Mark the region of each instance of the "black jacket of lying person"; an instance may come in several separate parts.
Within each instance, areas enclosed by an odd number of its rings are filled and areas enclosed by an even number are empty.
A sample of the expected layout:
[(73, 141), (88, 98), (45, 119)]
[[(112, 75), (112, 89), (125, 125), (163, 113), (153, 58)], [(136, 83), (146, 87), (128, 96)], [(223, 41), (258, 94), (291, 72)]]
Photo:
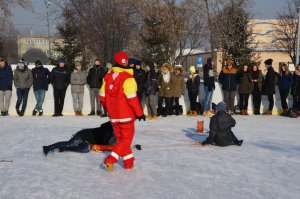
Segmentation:
[(60, 152), (66, 151), (70, 151), (82, 153), (86, 153), (90, 151), (90, 145), (92, 144), (107, 145), (111, 145), (115, 144), (116, 140), (115, 133), (114, 135), (113, 128), (110, 122), (106, 122), (106, 123), (101, 124), (100, 127), (96, 128), (85, 129), (81, 130), (74, 135), (69, 141), (63, 141), (55, 143), (51, 145), (45, 146), (43, 146), (43, 151), (46, 156), (50, 151), (54, 151), (56, 148)]
[(217, 113), (213, 116), (211, 117), (210, 124), (210, 130), (208, 138), (204, 141), (203, 140), (202, 145), (212, 144), (213, 145), (221, 146), (236, 145), (241, 146), (243, 142), (243, 140), (238, 140), (231, 130), (231, 128), (235, 126), (236, 125), (236, 121), (232, 118), (232, 116), (225, 112), (226, 108), (226, 104), (222, 102), (221, 101), (218, 105), (217, 103), (216, 109)]

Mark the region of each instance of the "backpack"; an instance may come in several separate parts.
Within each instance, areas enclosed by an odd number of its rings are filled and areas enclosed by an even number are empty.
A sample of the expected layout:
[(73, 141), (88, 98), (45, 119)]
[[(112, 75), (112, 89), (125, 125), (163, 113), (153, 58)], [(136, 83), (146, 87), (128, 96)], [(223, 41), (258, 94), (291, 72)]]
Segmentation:
[(274, 83), (275, 85), (279, 85), (281, 78), (280, 74), (279, 73), (275, 71), (274, 74), (275, 72)]

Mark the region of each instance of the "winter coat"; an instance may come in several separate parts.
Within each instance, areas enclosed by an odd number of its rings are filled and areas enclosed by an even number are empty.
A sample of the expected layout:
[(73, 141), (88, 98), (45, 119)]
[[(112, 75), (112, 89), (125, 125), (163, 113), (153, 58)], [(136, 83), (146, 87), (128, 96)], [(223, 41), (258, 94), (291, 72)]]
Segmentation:
[(74, 70), (71, 74), (70, 82), (71, 86), (71, 92), (74, 93), (84, 93), (84, 86), (86, 83), (86, 72), (85, 72), (81, 70), (80, 71)]
[(293, 77), (292, 73), (289, 72), (286, 76), (284, 73), (281, 77), (279, 85), (279, 89), (282, 90), (289, 90), (293, 82)]
[(208, 144), (215, 144), (219, 146), (227, 146), (233, 143), (233, 134), (231, 130), (231, 128), (235, 126), (236, 122), (231, 116), (224, 111), (219, 111), (219, 112), (210, 118), (210, 130), (209, 137), (203, 142), (202, 143), (203, 145)]
[(292, 85), (291, 94), (295, 96), (300, 96), (300, 72), (296, 71), (295, 72), (293, 75), (293, 83)]
[(38, 90), (42, 89), (44, 90), (48, 90), (48, 86), (50, 82), (50, 71), (42, 66), (38, 67), (36, 67), (32, 69), (33, 83), (33, 88), (34, 90)]
[(252, 93), (253, 90), (252, 75), (250, 72), (239, 72), (237, 76), (239, 84), (238, 82), (238, 92), (242, 94), (248, 94)]
[(146, 73), (146, 81), (144, 86), (146, 95), (156, 95), (158, 87), (157, 86), (157, 81), (158, 77), (156, 72), (155, 71), (151, 69), (150, 71)]
[(163, 78), (163, 74), (161, 73), (158, 78), (158, 86), (159, 96), (164, 97), (171, 98), (173, 94), (174, 82), (174, 76), (170, 71), (170, 77), (169, 82), (165, 82)]
[(207, 86), (209, 90), (214, 90), (215, 88), (215, 79), (213, 69), (211, 65), (205, 64), (203, 68), (204, 86)]
[(142, 93), (144, 91), (145, 79), (145, 75), (146, 75), (144, 70), (142, 69), (134, 69), (134, 78), (137, 84), (137, 91), (138, 93)]
[(109, 116), (112, 123), (126, 123), (135, 121), (137, 117), (143, 116), (143, 110), (140, 102), (137, 95), (137, 87), (136, 82), (133, 76), (133, 69), (119, 65), (115, 65), (112, 69), (112, 72), (107, 74), (106, 75), (103, 80), (103, 83), (99, 93), (99, 97), (102, 105), (107, 111)]
[(264, 81), (263, 88), (263, 94), (266, 95), (271, 95), (275, 94), (275, 82), (274, 84), (275, 76), (275, 72), (272, 66), (269, 66), (267, 70), (267, 73)]
[(198, 74), (194, 74), (194, 79), (190, 78), (192, 77), (190, 75), (187, 81), (186, 86), (186, 87), (189, 93), (190, 92), (197, 93), (199, 92), (200, 82), (200, 78)]
[[(259, 92), (263, 91), (262, 90), (263, 79), (263, 75), (261, 70), (257, 70), (257, 72), (252, 71), (252, 76), (253, 80), (257, 80), (257, 82), (254, 82), (253, 85), (254, 89), (253, 92), (257, 86)], [(254, 73), (259, 73), (256, 75), (257, 74)], [(255, 77), (257, 76), (257, 78)]]
[(237, 76), (237, 69), (233, 68), (232, 68), (229, 70), (226, 66), (220, 73), (218, 78), (220, 83), (222, 84), (222, 90), (227, 91), (236, 91), (237, 89), (237, 83), (238, 85)]
[(70, 82), (70, 74), (65, 67), (56, 67), (52, 69), (51, 74), (51, 82), (54, 88), (57, 89), (61, 90), (62, 89), (66, 89)]
[(99, 89), (101, 88), (103, 79), (106, 74), (106, 70), (102, 67), (101, 66), (97, 67), (98, 66), (94, 66), (89, 70), (87, 78), (87, 83), (90, 87), (91, 88), (99, 88)]
[(174, 77), (173, 92), (173, 97), (178, 97), (178, 98), (182, 96), (180, 95), (184, 95), (185, 91), (185, 84), (183, 75), (181, 74), (178, 75), (174, 74), (173, 77)]
[(12, 90), (13, 74), (11, 67), (11, 66), (6, 64), (4, 67), (5, 68), (0, 68), (0, 89), (1, 91)]
[(17, 89), (19, 88), (20, 89), (31, 88), (31, 87), (33, 83), (33, 78), (31, 70), (26, 67), (28, 66), (25, 66), (24, 70), (20, 70), (17, 66), (17, 68), (14, 72), (14, 84)]

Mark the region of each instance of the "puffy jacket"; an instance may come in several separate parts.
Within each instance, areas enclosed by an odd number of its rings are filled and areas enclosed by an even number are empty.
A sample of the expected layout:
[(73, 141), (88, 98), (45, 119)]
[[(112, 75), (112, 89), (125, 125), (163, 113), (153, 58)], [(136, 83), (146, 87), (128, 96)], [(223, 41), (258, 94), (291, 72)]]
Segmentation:
[(232, 68), (229, 70), (226, 66), (221, 72), (218, 77), (219, 81), (222, 85), (222, 89), (226, 91), (236, 91), (237, 89), (238, 80), (237, 79), (237, 69), (233, 68)]
[(296, 71), (295, 72), (293, 75), (293, 82), (292, 87), (291, 94), (295, 96), (300, 96), (300, 72)]
[(160, 74), (158, 78), (158, 86), (159, 96), (164, 97), (168, 97), (168, 98), (172, 97), (173, 93), (174, 83), (174, 77), (172, 73), (170, 73), (170, 78), (169, 82), (165, 82), (163, 78), (163, 74)]
[(145, 84), (144, 88), (145, 86), (145, 91), (146, 95), (156, 95), (158, 87), (157, 89), (157, 78), (158, 80), (157, 74), (152, 68), (150, 71), (146, 73), (146, 80)]
[(86, 83), (86, 73), (84, 71), (80, 70), (81, 71), (74, 70), (71, 74), (70, 82), (71, 86), (71, 92), (74, 93), (84, 93), (84, 86)]
[(231, 130), (231, 128), (235, 126), (236, 122), (231, 116), (224, 111), (219, 111), (219, 112), (210, 118), (210, 130), (209, 137), (202, 143), (203, 145), (208, 144), (212, 144), (214, 143), (219, 146), (226, 146), (230, 145), (233, 141), (233, 134)]
[(48, 90), (48, 86), (50, 82), (50, 71), (42, 66), (38, 67), (36, 67), (32, 69), (33, 83), (33, 88), (34, 90), (38, 90), (42, 89), (44, 90)]
[(98, 88), (100, 89), (102, 85), (103, 79), (106, 74), (106, 70), (102, 67), (100, 66), (96, 67), (98, 66), (94, 66), (89, 70), (87, 78), (87, 83), (90, 87), (91, 88)]
[(13, 74), (12, 70), (10, 65), (5, 65), (4, 68), (0, 68), (0, 89), (1, 91), (12, 90)]
[(99, 93), (99, 97), (102, 105), (107, 111), (110, 118), (111, 122), (116, 123), (124, 123), (131, 122), (135, 121), (137, 117), (143, 116), (143, 110), (140, 102), (137, 96), (137, 85), (135, 80), (133, 76), (133, 69), (123, 66), (117, 65), (112, 68), (112, 72), (107, 74), (106, 75), (103, 80), (103, 83)]
[(289, 72), (287, 75), (282, 75), (280, 80), (279, 87), (280, 90), (288, 90), (290, 89), (293, 82), (293, 77), (292, 73)]
[(204, 82), (204, 86), (206, 86), (212, 89), (215, 89), (215, 79), (213, 69), (211, 65), (205, 64), (203, 68), (203, 74)]
[(199, 92), (200, 82), (200, 78), (198, 74), (194, 74), (194, 78), (193, 80), (190, 76), (188, 79), (186, 85), (186, 89), (187, 87), (188, 92), (192, 92), (197, 93)]
[(252, 79), (252, 74), (249, 72), (239, 72), (237, 76), (239, 84), (238, 82), (238, 92), (242, 94), (248, 94), (252, 93), (254, 85), (253, 86)]
[(33, 83), (33, 79), (31, 70), (26, 67), (28, 66), (25, 66), (24, 70), (20, 70), (17, 66), (17, 68), (14, 72), (14, 84), (16, 88), (24, 89), (25, 88), (31, 88), (31, 87)]
[(56, 67), (52, 69), (51, 74), (51, 82), (54, 88), (59, 89), (66, 89), (70, 82), (70, 74), (65, 67)]
[(267, 73), (264, 81), (263, 88), (263, 94), (266, 95), (270, 95), (275, 94), (275, 82), (274, 84), (275, 76), (275, 72), (272, 66), (269, 66), (267, 70)]

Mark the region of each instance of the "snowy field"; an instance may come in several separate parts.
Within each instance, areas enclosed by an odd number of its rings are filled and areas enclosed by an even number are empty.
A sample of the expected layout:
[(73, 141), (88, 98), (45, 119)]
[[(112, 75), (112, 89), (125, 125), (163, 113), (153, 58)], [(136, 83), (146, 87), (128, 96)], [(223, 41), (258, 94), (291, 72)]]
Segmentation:
[(50, 153), (46, 158), (42, 153), (42, 146), (69, 139), (71, 135), (83, 128), (97, 127), (100, 123), (107, 121), (107, 118), (66, 116), (57, 118), (47, 116), (41, 117), (0, 117), (0, 160), (12, 160), (13, 162), (0, 162), (0, 199), (19, 198), (73, 198), (97, 198), (140, 199), (149, 198), (153, 199), (218, 198), (247, 198), (251, 199), (264, 198), (289, 198), (298, 199), (300, 194), (300, 119), (293, 119), (276, 116), (233, 116), (237, 121), (237, 125), (233, 130), (239, 139), (245, 139), (242, 147), (232, 146), (224, 148), (218, 147), (195, 147), (191, 144), (206, 137), (194, 133), (196, 126), (197, 119), (203, 120), (207, 131), (209, 118), (198, 117), (174, 116), (159, 119), (155, 121), (136, 122), (136, 134), (133, 144), (142, 144), (142, 151), (133, 150), (136, 158), (134, 170), (125, 171), (119, 164), (112, 174), (100, 168), (103, 158), (108, 154), (97, 152), (82, 154), (69, 152), (59, 153)]

